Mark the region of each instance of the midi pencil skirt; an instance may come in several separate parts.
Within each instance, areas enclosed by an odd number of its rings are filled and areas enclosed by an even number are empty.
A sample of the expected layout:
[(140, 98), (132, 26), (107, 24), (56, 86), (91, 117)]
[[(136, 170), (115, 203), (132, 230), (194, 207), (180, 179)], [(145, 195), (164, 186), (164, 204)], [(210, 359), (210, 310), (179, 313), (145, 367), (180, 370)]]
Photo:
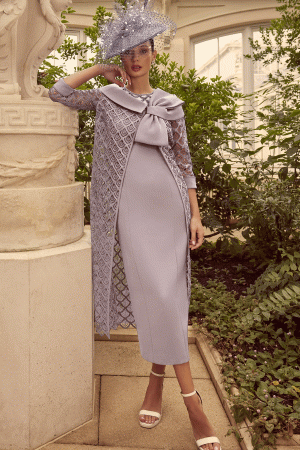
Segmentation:
[(133, 314), (137, 329), (141, 354), (143, 358), (150, 362), (163, 365), (181, 364), (189, 361), (188, 340), (188, 323), (189, 301), (187, 294), (186, 267), (186, 254), (188, 250), (188, 241), (183, 203), (175, 180), (158, 147), (138, 143), (134, 143), (129, 159), (120, 196), (117, 226), (126, 277), (129, 289)]

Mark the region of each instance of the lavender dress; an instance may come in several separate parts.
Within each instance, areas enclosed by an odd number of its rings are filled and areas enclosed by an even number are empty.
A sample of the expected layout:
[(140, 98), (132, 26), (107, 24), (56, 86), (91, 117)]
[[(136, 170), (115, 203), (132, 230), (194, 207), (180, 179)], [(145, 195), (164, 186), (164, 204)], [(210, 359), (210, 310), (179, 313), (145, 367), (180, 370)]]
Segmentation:
[(188, 247), (190, 216), (190, 207), (188, 188), (197, 188), (187, 140), (182, 102), (179, 98), (158, 88), (145, 101), (115, 85), (109, 85), (100, 89), (82, 90), (72, 89), (62, 78), (48, 92), (52, 100), (77, 109), (96, 111), (91, 199), (92, 263), (95, 322), (97, 332), (110, 337), (110, 329), (132, 325), (137, 327), (142, 356), (148, 361), (160, 364), (180, 364), (189, 361), (187, 332), (191, 274), (190, 267), (190, 255)]
[(187, 236), (184, 207), (177, 184), (158, 147), (135, 142), (128, 161), (120, 198), (117, 225), (126, 277), (130, 293), (132, 309), (137, 328), (142, 358), (157, 364), (180, 364), (189, 361), (188, 342), (188, 321), (189, 301), (187, 293), (186, 268)]

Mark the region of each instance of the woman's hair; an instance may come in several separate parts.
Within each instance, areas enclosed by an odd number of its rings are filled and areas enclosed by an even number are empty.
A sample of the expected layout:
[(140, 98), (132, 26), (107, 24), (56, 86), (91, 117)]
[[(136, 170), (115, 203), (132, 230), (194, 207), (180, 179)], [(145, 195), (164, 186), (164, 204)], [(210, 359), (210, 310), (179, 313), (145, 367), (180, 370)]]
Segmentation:
[(151, 49), (153, 53), (154, 50), (154, 40), (152, 37), (150, 40), (149, 38), (150, 45), (151, 43)]
[[(154, 40), (155, 39), (151, 38), (148, 40), (150, 43), (152, 52), (154, 52), (154, 48), (155, 50), (154, 45)], [(122, 56), (122, 55), (123, 54), (119, 55)]]

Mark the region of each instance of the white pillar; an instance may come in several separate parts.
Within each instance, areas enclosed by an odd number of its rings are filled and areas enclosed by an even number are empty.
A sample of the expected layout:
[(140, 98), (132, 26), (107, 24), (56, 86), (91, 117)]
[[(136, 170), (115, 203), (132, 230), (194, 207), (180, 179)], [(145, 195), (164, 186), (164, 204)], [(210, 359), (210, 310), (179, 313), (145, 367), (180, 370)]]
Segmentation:
[[(252, 94), (254, 90), (254, 70), (253, 63), (252, 59), (250, 59), (243, 57), (243, 84), (244, 88), (243, 92), (246, 94)], [(250, 45), (249, 38), (252, 38), (253, 36), (252, 30), (250, 26), (248, 26), (244, 29), (243, 36), (243, 55), (248, 54), (252, 54), (252, 50)]]
[[(253, 60), (243, 57), (243, 93), (247, 95), (248, 94), (253, 94), (254, 90), (254, 67)], [(244, 30), (243, 35), (243, 55), (248, 54), (252, 55), (252, 49), (250, 45), (249, 38), (253, 38), (253, 33), (251, 27), (247, 26)], [(254, 130), (255, 124), (254, 115), (250, 112), (254, 110), (254, 97), (250, 97), (248, 101), (247, 99), (244, 104), (244, 111), (249, 114), (250, 118), (252, 116), (252, 120), (248, 123), (248, 127)]]

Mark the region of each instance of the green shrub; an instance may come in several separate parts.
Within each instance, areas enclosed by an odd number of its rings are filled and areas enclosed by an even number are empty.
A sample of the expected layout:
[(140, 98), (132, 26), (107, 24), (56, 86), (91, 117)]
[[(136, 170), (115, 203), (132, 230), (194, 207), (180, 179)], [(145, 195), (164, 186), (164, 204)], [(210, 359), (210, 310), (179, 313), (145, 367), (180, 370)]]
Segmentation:
[(281, 255), (280, 249), (290, 252), (300, 249), (300, 190), (287, 180), (266, 180), (257, 188), (249, 187), (246, 183), (243, 187), (241, 182), (239, 192), (233, 194), (237, 206), (237, 213), (240, 219), (238, 227), (242, 229), (243, 236), (246, 240), (249, 252), (251, 252), (260, 263), (268, 264), (271, 260), (281, 261)]
[[(236, 298), (235, 294), (227, 291), (223, 284), (211, 281), (206, 288), (201, 286), (193, 276), (192, 297), (190, 311), (201, 315), (202, 319), (194, 320), (195, 325), (204, 332), (209, 332), (214, 344), (221, 352), (223, 359), (223, 375), (226, 388), (233, 406), (232, 410), (237, 423), (247, 418), (252, 422), (253, 440), (254, 450), (274, 448), (276, 438), (279, 434), (288, 435), (294, 427), (300, 425), (300, 357), (299, 353), (300, 339), (300, 315), (299, 311), (300, 297), (300, 253), (289, 254), (282, 250), (282, 259), (280, 263), (272, 263), (249, 289), (246, 295)], [(233, 395), (230, 390), (233, 386), (239, 388), (239, 396)], [(198, 272), (194, 269), (193, 274)]]

